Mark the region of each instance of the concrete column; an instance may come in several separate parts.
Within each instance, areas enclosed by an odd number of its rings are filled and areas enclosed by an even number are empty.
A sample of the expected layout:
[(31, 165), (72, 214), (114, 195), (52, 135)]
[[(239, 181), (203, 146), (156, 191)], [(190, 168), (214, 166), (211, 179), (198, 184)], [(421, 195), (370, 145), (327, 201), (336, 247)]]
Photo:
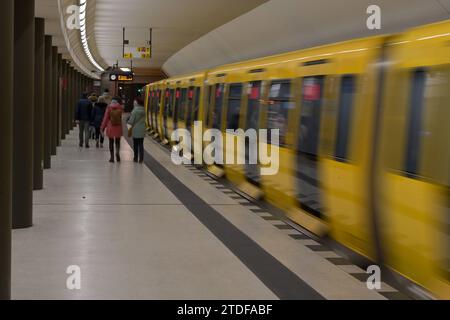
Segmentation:
[(35, 102), (34, 111), (34, 133), (33, 166), (33, 186), (34, 190), (39, 190), (43, 189), (43, 178), (44, 128), (44, 93), (45, 88), (44, 84), (45, 78), (45, 19), (41, 18), (35, 18), (35, 77), (34, 98)]
[(61, 139), (65, 139), (68, 129), (68, 112), (67, 108), (68, 102), (67, 104), (68, 92), (68, 67), (67, 60), (64, 59), (62, 62), (63, 85), (62, 90), (62, 103), (61, 108), (62, 126)]
[(52, 106), (53, 100), (52, 96), (53, 92), (52, 79), (52, 36), (45, 35), (45, 40), (45, 97), (44, 114), (45, 112), (44, 121), (44, 169), (51, 169), (51, 151), (52, 129), (52, 112), (53, 114)]
[(61, 146), (62, 134), (62, 88), (61, 84), (62, 74), (62, 54), (58, 54), (58, 66), (57, 87), (57, 138), (57, 146)]
[(12, 181), (12, 134), (13, 100), (13, 65), (14, 43), (14, 0), (2, 0), (2, 11), (4, 16), (0, 21), (0, 37), (2, 40), (2, 48), (0, 51), (0, 63), (3, 81), (0, 87), (0, 95), (2, 98), (2, 112), (4, 120), (0, 128), (0, 144), (2, 148), (0, 155), (0, 176), (2, 180), (0, 184), (0, 300), (6, 300), (11, 298), (11, 221)]
[(34, 1), (24, 0), (14, 0), (14, 98), (13, 123), (13, 228), (26, 228), (32, 226), (32, 216), (33, 208), (32, 204), (33, 194), (33, 154), (34, 130), (33, 126), (34, 102), (34, 59), (35, 23), (34, 16), (35, 10)]
[(59, 84), (58, 77), (58, 49), (55, 45), (52, 48), (52, 130), (51, 151), (51, 155), (55, 157), (57, 153), (58, 133), (58, 82)]
[(75, 93), (75, 88), (74, 83), (75, 73), (74, 69), (70, 66), (69, 67), (69, 103), (68, 107), (69, 113), (69, 132), (73, 130), (74, 113)]

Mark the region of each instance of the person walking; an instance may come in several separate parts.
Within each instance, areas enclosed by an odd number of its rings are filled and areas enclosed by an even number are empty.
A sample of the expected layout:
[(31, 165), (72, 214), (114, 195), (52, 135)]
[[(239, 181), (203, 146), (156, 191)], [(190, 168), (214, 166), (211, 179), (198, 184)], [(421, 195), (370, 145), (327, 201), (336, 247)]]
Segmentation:
[(123, 108), (120, 97), (115, 97), (107, 108), (105, 114), (101, 127), (101, 131), (105, 133), (109, 140), (110, 156), (111, 154), (110, 162), (113, 163), (115, 162), (114, 157), (115, 153), (117, 162), (121, 162), (120, 153), (120, 148), (121, 138), (123, 134), (122, 122)]
[(104, 140), (104, 136), (101, 131), (101, 128), (102, 124), (106, 111), (108, 105), (105, 101), (105, 98), (101, 96), (95, 104), (92, 112), (91, 121), (91, 125), (95, 128), (95, 132), (96, 148), (103, 148)]
[(145, 115), (144, 101), (143, 101), (142, 97), (137, 97), (134, 101), (134, 107), (129, 120), (128, 119), (128, 124), (132, 126), (129, 129), (128, 136), (133, 138), (134, 146), (134, 162), (143, 163), (144, 159), (144, 140), (146, 132)]
[(76, 108), (75, 117), (76, 122), (79, 126), (79, 144), (80, 148), (82, 148), (84, 144), (86, 148), (89, 148), (89, 133), (90, 123), (92, 111), (92, 104), (88, 97), (87, 93), (83, 93), (81, 98), (78, 103)]
[(112, 101), (112, 98), (109, 92), (109, 89), (105, 89), (102, 95), (103, 98), (104, 96), (105, 102), (109, 105), (110, 105)]

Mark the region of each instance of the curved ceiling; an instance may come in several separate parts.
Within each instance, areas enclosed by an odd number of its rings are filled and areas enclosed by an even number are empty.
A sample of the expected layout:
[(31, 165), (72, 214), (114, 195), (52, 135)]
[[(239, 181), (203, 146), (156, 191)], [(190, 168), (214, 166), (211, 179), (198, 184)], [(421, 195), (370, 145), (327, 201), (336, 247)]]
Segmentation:
[[(164, 64), (163, 69), (168, 75), (181, 74), (209, 68), (229, 63), (330, 43), (367, 36), (397, 32), (410, 27), (450, 18), (450, 0), (314, 0), (271, 0), (248, 13), (216, 29), (185, 47), (174, 55)], [(368, 5), (376, 4), (381, 7), (382, 19), (382, 30), (374, 31), (368, 29), (366, 23), (368, 16), (366, 12)]]
[(133, 61), (134, 66), (141, 67), (161, 68), (164, 62), (176, 52), (193, 41), (212, 30), (264, 3), (268, 0), (126, 0), (96, 0), (95, 24), (94, 31), (95, 45), (98, 49), (98, 53), (108, 65), (112, 65), (119, 61), (119, 66), (128, 66), (131, 61), (122, 59), (122, 50), (123, 28), (126, 27), (126, 39), (130, 40), (130, 45), (143, 46), (149, 39), (149, 28), (153, 28), (153, 57), (149, 60), (138, 59)]

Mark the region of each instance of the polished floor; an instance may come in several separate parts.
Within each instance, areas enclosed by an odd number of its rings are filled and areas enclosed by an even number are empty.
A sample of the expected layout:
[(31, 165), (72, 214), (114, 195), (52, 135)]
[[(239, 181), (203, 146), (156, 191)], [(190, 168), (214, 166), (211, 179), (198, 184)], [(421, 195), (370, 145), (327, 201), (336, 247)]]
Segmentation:
[[(13, 264), (12, 293), (14, 299), (384, 299), (396, 291), (384, 284), (382, 292), (368, 290), (365, 283), (353, 274), (364, 275), (364, 271), (353, 266), (331, 261), (339, 261), (340, 257), (247, 201), (194, 168), (173, 165), (166, 150), (149, 138), (144, 144), (148, 153), (145, 165), (132, 162), (132, 151), (126, 141), (122, 141), (122, 163), (108, 164), (109, 154), (106, 149), (79, 149), (76, 129), (62, 144), (52, 162), (52, 169), (45, 171), (45, 189), (34, 193), (34, 227), (13, 232)], [(79, 266), (81, 271), (81, 290), (68, 290), (66, 283), (69, 276), (66, 271), (69, 266)]]

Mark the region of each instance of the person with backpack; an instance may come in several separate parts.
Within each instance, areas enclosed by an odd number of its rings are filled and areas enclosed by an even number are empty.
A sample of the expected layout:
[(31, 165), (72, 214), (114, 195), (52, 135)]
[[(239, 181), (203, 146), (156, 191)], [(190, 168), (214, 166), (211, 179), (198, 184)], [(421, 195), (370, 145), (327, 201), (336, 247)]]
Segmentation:
[(129, 129), (128, 136), (133, 138), (134, 146), (134, 162), (144, 163), (144, 140), (146, 133), (145, 113), (144, 102), (142, 97), (137, 97), (134, 101), (134, 108), (128, 121), (128, 124), (132, 126)]
[(91, 120), (91, 124), (95, 129), (95, 133), (96, 147), (99, 148), (103, 148), (104, 138), (103, 134), (101, 132), (101, 128), (105, 113), (108, 105), (107, 104), (104, 97), (101, 96), (95, 104), (92, 113)]
[(92, 104), (88, 97), (88, 93), (83, 93), (81, 98), (78, 103), (75, 111), (75, 118), (76, 122), (79, 126), (79, 145), (81, 149), (84, 143), (86, 148), (89, 148), (89, 141), (90, 137), (89, 134), (90, 124), (92, 109)]
[(123, 107), (121, 103), (121, 99), (119, 97), (115, 97), (107, 108), (105, 114), (101, 127), (101, 131), (105, 133), (109, 140), (110, 156), (111, 154), (110, 162), (113, 163), (115, 162), (114, 157), (114, 150), (115, 152), (117, 162), (121, 162), (120, 153), (120, 146), (121, 138), (123, 135), (122, 123)]

